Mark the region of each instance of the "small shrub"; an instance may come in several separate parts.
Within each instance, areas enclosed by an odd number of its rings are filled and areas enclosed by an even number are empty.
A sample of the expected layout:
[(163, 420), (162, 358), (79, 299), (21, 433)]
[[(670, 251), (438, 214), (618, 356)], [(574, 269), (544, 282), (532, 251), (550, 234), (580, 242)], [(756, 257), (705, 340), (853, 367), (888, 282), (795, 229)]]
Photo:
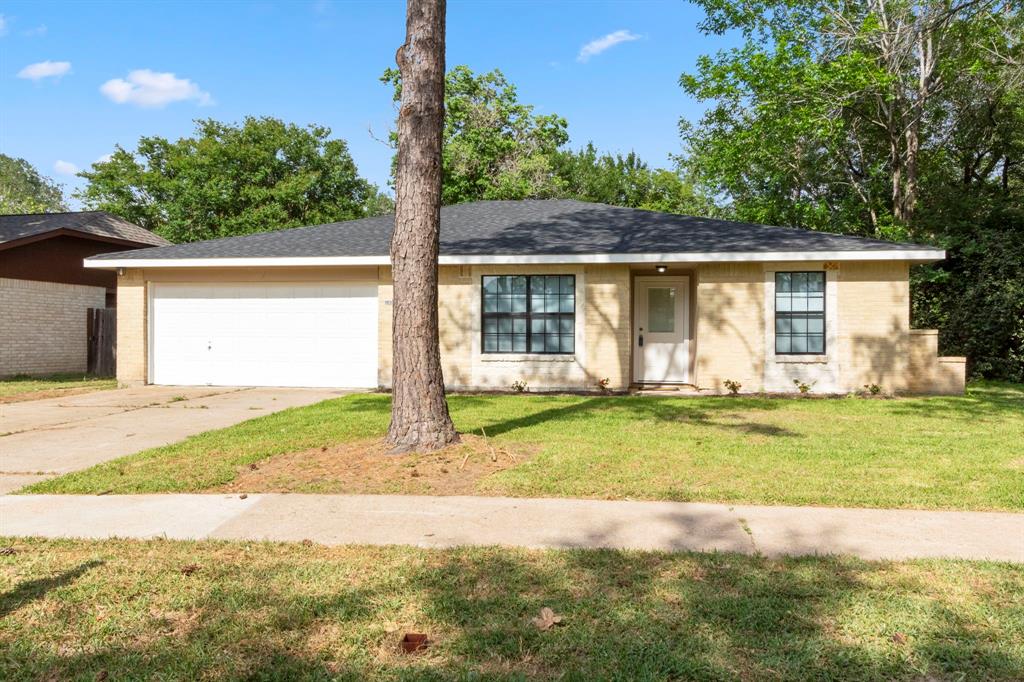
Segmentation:
[(599, 391), (603, 393), (609, 393), (610, 378), (606, 377), (596, 382), (596, 385)]
[(816, 382), (807, 383), (801, 380), (797, 379), (793, 379), (793, 382), (798, 391), (802, 394), (806, 394), (810, 392)]
[(865, 384), (864, 388), (867, 393), (873, 396), (877, 396), (881, 393), (882, 389), (880, 385), (872, 383), (873, 384)]
[(737, 381), (727, 379), (723, 383), (729, 392), (729, 394), (734, 396), (738, 395), (741, 388), (742, 388), (742, 384)]
[(528, 386), (527, 382), (523, 380), (517, 380), (512, 383), (511, 387), (514, 392), (518, 393), (522, 393), (526, 391)]

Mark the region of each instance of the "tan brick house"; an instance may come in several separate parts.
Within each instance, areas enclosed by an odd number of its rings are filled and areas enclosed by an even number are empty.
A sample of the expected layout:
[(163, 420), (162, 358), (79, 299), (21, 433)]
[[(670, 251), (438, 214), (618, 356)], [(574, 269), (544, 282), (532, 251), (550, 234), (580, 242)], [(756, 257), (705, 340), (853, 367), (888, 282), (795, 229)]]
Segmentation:
[[(727, 379), (741, 383), (743, 392), (793, 392), (796, 380), (821, 393), (846, 393), (877, 383), (885, 392), (960, 393), (964, 385), (964, 358), (937, 358), (936, 332), (909, 328), (909, 266), (942, 259), (945, 252), (930, 247), (560, 200), (479, 202), (442, 208), (439, 301), (442, 358), (446, 383), (452, 389), (507, 389), (516, 380), (526, 381), (531, 390), (594, 390), (603, 379), (613, 391), (639, 386), (684, 386), (722, 393)], [(390, 216), (92, 257), (85, 265), (118, 272), (118, 379), (123, 383), (384, 387), (390, 384), (392, 291), (388, 252), (393, 220)]]
[(0, 377), (21, 374), (43, 374), (63, 372), (85, 372), (87, 368), (87, 338), (86, 311), (91, 308), (107, 308), (116, 306), (116, 278), (113, 272), (83, 268), (83, 258), (106, 252), (170, 244), (166, 240), (134, 224), (102, 211), (12, 215), (0, 215)]

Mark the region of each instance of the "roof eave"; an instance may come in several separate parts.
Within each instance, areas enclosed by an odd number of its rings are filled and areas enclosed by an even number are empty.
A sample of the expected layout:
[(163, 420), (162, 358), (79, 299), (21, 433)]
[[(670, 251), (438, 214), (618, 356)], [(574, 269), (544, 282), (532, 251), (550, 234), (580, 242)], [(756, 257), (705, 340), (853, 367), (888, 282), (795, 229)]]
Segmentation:
[[(616, 264), (738, 262), (859, 261), (905, 261), (917, 263), (935, 262), (945, 258), (945, 250), (921, 247), (916, 249), (837, 251), (704, 252), (621, 254), (441, 255), (438, 260), (440, 265), (459, 265)], [(391, 265), (389, 256), (311, 256), (305, 257), (164, 258), (86, 258), (84, 263), (85, 268), (100, 269), (139, 268), (199, 268), (368, 266)]]

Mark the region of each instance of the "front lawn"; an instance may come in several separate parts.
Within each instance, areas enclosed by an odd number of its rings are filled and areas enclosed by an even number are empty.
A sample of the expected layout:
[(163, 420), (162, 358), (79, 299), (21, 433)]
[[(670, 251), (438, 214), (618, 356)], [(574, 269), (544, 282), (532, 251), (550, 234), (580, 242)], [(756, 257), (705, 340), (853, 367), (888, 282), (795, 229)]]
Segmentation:
[(117, 384), (116, 379), (95, 377), (78, 373), (65, 373), (43, 376), (16, 376), (0, 380), (0, 404), (64, 396), (116, 388)]
[[(878, 562), (831, 558), (770, 559), (726, 554), (661, 554), (603, 550), (537, 551), (490, 548), (442, 550), (219, 542), (7, 540), (0, 542), (14, 551), (0, 556), (0, 678), (8, 680), (374, 679), (761, 680), (1019, 680), (1024, 664), (1024, 568), (1005, 564), (940, 561)], [(402, 654), (398, 642), (408, 631), (428, 634), (429, 648), (418, 654)], [(530, 621), (546, 606), (562, 617), (562, 623), (543, 632)]]
[[(633, 498), (742, 503), (938, 509), (1022, 510), (1024, 501), (1024, 386), (1009, 384), (971, 386), (967, 396), (884, 400), (853, 398), (838, 399), (602, 397), (518, 395), (451, 395), (452, 415), (460, 431), (481, 436), (471, 447), (428, 456), (392, 457), (372, 448), (390, 420), (387, 395), (354, 395), (263, 417), (34, 485), (28, 493), (115, 493), (290, 490), (296, 492), (410, 492), (606, 498)], [(445, 477), (463, 473), (464, 450), (473, 458), (487, 457), (494, 466), (475, 467), (477, 478), (447, 487)], [(361, 457), (361, 468), (354, 468), (353, 457)]]

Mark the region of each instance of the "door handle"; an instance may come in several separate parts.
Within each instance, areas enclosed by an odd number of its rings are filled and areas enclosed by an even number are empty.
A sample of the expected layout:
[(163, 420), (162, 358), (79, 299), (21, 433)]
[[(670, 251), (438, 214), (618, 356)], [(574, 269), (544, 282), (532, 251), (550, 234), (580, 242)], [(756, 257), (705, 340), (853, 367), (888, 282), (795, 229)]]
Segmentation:
[(643, 347), (644, 343), (644, 338), (643, 334), (640, 334), (639, 337), (638, 345), (641, 347)]

